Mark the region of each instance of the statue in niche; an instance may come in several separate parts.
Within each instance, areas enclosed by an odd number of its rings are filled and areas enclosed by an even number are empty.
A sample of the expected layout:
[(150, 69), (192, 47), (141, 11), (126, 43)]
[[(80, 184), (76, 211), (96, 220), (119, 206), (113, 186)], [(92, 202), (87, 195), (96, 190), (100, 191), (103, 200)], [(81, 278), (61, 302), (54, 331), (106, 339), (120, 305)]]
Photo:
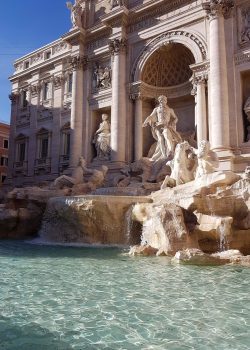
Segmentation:
[(110, 124), (108, 120), (108, 115), (106, 114), (102, 114), (102, 121), (100, 124), (98, 129), (96, 130), (95, 135), (93, 140), (93, 144), (94, 144), (96, 149), (97, 155), (95, 159), (98, 160), (106, 160), (106, 161), (110, 160), (110, 155), (111, 151), (110, 144)]
[(173, 109), (168, 106), (166, 96), (159, 96), (158, 100), (159, 104), (153, 111), (150, 116), (147, 117), (143, 124), (143, 128), (150, 124), (153, 137), (157, 142), (156, 148), (151, 158), (152, 161), (157, 161), (163, 159), (169, 160), (173, 159), (175, 149), (176, 145), (182, 141), (180, 134), (176, 130), (176, 126), (178, 119)]
[(111, 86), (111, 71), (110, 67), (106, 67), (104, 68), (100, 67), (96, 67), (95, 71), (94, 72), (96, 83), (96, 88), (101, 89), (110, 88)]
[(67, 7), (71, 12), (71, 20), (73, 27), (73, 28), (78, 27), (78, 28), (82, 28), (82, 15), (85, 7), (84, 0), (75, 0), (75, 4), (74, 5), (70, 2), (66, 2)]
[(241, 38), (242, 42), (245, 42), (250, 41), (250, 8), (249, 8), (242, 11), (242, 26), (243, 28), (241, 34)]
[(124, 5), (124, 1), (122, 0), (110, 0), (110, 8), (111, 10), (116, 7), (118, 6), (122, 6)]

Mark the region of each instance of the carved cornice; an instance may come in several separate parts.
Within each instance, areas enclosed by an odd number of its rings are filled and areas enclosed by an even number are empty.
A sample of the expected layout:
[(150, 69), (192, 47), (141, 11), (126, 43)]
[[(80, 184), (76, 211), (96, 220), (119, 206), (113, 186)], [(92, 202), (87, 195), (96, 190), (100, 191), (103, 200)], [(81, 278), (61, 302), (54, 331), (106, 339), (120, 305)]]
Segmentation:
[(77, 55), (79, 56), (74, 56), (70, 58), (70, 64), (72, 69), (74, 70), (78, 70), (82, 69), (85, 70), (87, 66), (88, 60), (87, 56), (83, 56)]
[(249, 52), (245, 52), (235, 55), (235, 64), (238, 65), (244, 64), (250, 62), (250, 50)]
[(127, 45), (127, 40), (124, 38), (114, 38), (116, 39), (111, 39), (109, 42), (109, 50), (111, 54), (111, 55), (115, 55), (120, 53), (126, 51)]
[(202, 5), (204, 10), (206, 11), (208, 19), (211, 19), (209, 20), (219, 17), (217, 16), (229, 17), (231, 13), (231, 11), (234, 7), (234, 0), (211, 0)]
[(159, 97), (161, 95), (165, 95), (169, 97), (170, 98), (175, 98), (190, 95), (192, 88), (192, 83), (189, 81), (183, 84), (171, 87), (157, 87), (149, 85), (141, 81), (137, 81), (139, 82), (131, 83), (129, 86), (129, 95), (130, 99), (135, 100), (139, 99), (143, 100), (150, 99), (155, 99)]
[(191, 93), (191, 95), (195, 96), (197, 93), (197, 89), (198, 85), (204, 85), (206, 86), (208, 78), (208, 73), (206, 72), (204, 72), (198, 75), (194, 75), (193, 78), (193, 87)]

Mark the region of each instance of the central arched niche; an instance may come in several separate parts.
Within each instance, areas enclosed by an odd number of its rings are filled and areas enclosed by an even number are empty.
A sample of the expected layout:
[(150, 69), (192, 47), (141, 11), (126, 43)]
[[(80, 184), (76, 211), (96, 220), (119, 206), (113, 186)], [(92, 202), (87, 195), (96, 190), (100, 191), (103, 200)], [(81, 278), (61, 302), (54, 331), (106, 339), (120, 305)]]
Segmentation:
[[(155, 97), (161, 94), (165, 94), (168, 98), (168, 103), (170, 107), (174, 109), (178, 118), (177, 130), (185, 137), (190, 135), (195, 132), (195, 103), (194, 96), (191, 95), (192, 85), (192, 77), (193, 73), (189, 66), (195, 63), (195, 59), (191, 51), (181, 43), (169, 43), (162, 46), (151, 55), (146, 62), (142, 70), (141, 77), (141, 81), (146, 84), (147, 90), (151, 90), (154, 97), (147, 96), (147, 99), (143, 103), (143, 113), (144, 119), (151, 113), (156, 104)], [(151, 134), (150, 128), (144, 128), (143, 133), (143, 154), (146, 155), (150, 147), (154, 141)]]

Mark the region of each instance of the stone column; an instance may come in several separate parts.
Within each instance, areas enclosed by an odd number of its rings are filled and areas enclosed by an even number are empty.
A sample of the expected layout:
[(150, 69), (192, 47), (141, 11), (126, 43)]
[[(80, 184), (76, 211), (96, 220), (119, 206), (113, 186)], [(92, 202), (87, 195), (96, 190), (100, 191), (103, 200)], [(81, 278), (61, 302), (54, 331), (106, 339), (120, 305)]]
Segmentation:
[(206, 80), (207, 78), (205, 74), (199, 76), (195, 76), (194, 81), (194, 86), (193, 95), (195, 95), (195, 104), (196, 102), (195, 111), (195, 122), (197, 133), (197, 141), (198, 143), (203, 140), (208, 140), (207, 119), (207, 113), (206, 92)]
[(135, 104), (134, 129), (134, 147), (135, 147), (134, 151), (134, 155), (135, 161), (136, 161), (142, 158), (143, 154), (143, 132), (142, 128), (143, 120), (143, 114), (142, 107), (143, 109), (142, 102), (143, 100), (141, 96), (137, 96), (136, 101), (135, 99)]
[(84, 103), (83, 94), (83, 68), (86, 63), (86, 56), (77, 56), (71, 57), (71, 64), (73, 72), (72, 83), (72, 93), (71, 116), (71, 128), (70, 161), (69, 165), (70, 171), (77, 166), (79, 161), (79, 158), (82, 154), (82, 132), (83, 110)]
[(224, 17), (229, 14), (234, 2), (231, 0), (219, 0), (217, 1), (211, 0), (204, 4), (203, 7), (206, 11), (209, 19), (210, 28), (209, 26), (210, 58), (210, 64), (209, 85), (211, 102), (210, 107), (210, 140), (212, 149), (218, 152), (223, 152), (229, 150), (230, 145), (229, 134), (229, 115), (228, 92), (227, 69), (224, 23)]
[(62, 73), (62, 66), (61, 64), (56, 67), (58, 71), (56, 75), (52, 78), (53, 90), (53, 127), (52, 131), (51, 150), (51, 174), (58, 176), (59, 172), (60, 151), (61, 139), (61, 118), (62, 94), (62, 90), (64, 82), (64, 77)]
[(19, 91), (14, 91), (16, 92), (12, 92), (9, 96), (9, 98), (11, 102), (11, 113), (10, 128), (9, 143), (8, 162), (8, 166), (7, 179), (6, 183), (11, 184), (13, 176), (14, 166), (16, 160), (15, 151), (15, 147), (16, 127), (16, 118), (18, 111), (18, 104), (20, 96)]
[(117, 162), (125, 162), (126, 132), (126, 66), (126, 40), (122, 38), (111, 39), (109, 45), (110, 52), (112, 56), (113, 61), (112, 68), (112, 96), (111, 119), (111, 160)]

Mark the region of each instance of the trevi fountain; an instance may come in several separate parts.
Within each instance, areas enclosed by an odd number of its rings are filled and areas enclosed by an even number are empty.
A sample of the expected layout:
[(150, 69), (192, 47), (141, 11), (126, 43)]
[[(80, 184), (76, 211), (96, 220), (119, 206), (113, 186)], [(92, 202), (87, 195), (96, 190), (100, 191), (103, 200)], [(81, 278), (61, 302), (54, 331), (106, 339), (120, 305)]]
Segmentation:
[[(172, 97), (178, 89), (156, 88), (142, 82), (136, 93), (134, 141), (136, 157), (124, 162), (127, 142), (125, 132), (126, 124), (120, 124), (119, 118), (125, 118), (126, 110), (120, 84), (125, 78), (114, 69), (122, 69), (123, 39), (112, 39), (113, 68), (98, 65), (94, 67), (95, 93), (103, 94), (112, 89), (111, 118), (109, 108), (104, 106), (93, 112), (96, 117), (92, 132), (86, 142), (91, 149), (92, 158), (78, 145), (81, 108), (79, 82), (84, 83), (79, 74), (80, 60), (75, 56), (76, 69), (73, 73), (73, 85), (71, 111), (71, 124), (72, 132), (69, 167), (64, 169), (54, 178), (42, 178), (44, 169), (37, 167), (35, 171), (42, 174), (40, 183), (24, 184), (10, 182), (3, 188), (0, 207), (0, 311), (0, 348), (6, 350), (102, 349), (117, 350), (129, 349), (176, 350), (192, 349), (197, 350), (244, 350), (250, 349), (249, 327), (250, 323), (249, 280), (250, 275), (250, 168), (243, 158), (237, 161), (238, 171), (230, 165), (234, 157), (229, 146), (229, 127), (225, 118), (229, 112), (224, 97), (227, 92), (224, 77), (215, 54), (224, 56), (223, 46), (210, 45), (210, 63), (197, 64), (198, 57), (206, 57), (206, 47), (194, 36), (177, 31), (150, 43), (150, 49), (161, 43), (159, 54), (169, 46), (185, 54), (180, 47), (186, 41), (190, 49), (197, 44), (203, 56), (195, 55), (196, 67), (192, 60), (196, 93), (196, 132), (188, 133), (180, 129), (183, 121), (181, 109)], [(113, 37), (120, 28), (130, 22), (127, 15), (135, 2), (109, 1), (109, 12), (100, 17), (104, 26), (113, 24)], [(74, 35), (85, 35), (82, 16), (92, 4), (86, 0), (66, 4), (71, 12), (72, 28), (65, 40), (71, 43), (71, 49), (76, 50)], [(233, 9), (233, 1), (212, 1), (205, 2), (195, 1), (207, 13), (219, 13), (220, 21), (210, 19), (210, 36), (215, 40), (216, 31), (227, 19), (224, 11)], [(215, 80), (210, 86), (210, 138), (206, 124), (201, 120), (207, 112), (207, 106), (203, 107), (207, 94), (200, 84), (200, 71), (206, 69)], [(244, 45), (249, 41), (247, 5), (244, 1), (245, 26), (240, 39)], [(137, 1), (138, 12), (145, 4), (147, 11), (155, 9), (153, 1)], [(190, 99), (184, 96), (181, 101), (189, 117), (191, 109), (184, 104)], [(99, 12), (107, 1), (95, 1)], [(147, 135), (148, 144), (142, 149), (143, 135)], [(146, 108), (141, 108), (146, 99), (151, 99)], [(137, 63), (142, 65), (146, 52)], [(11, 99), (14, 107), (16, 97), (12, 94)], [(15, 139), (20, 143), (23, 138), (23, 134)], [(38, 91), (32, 90), (31, 101)], [(195, 11), (191, 4), (187, 11)], [(246, 114), (250, 112), (245, 103)], [(41, 140), (46, 133), (43, 128)]]

